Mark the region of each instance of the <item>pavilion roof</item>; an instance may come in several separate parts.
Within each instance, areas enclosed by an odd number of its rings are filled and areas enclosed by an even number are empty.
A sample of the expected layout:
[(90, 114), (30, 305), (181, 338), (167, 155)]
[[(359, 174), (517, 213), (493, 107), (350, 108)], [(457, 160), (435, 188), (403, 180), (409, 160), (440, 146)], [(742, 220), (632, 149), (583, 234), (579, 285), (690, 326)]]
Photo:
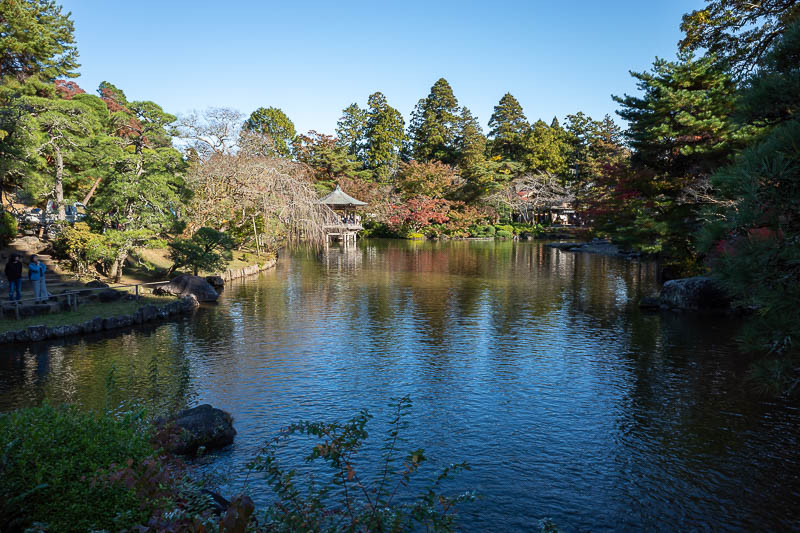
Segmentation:
[(337, 185), (334, 191), (333, 191), (318, 201), (319, 203), (334, 207), (363, 206), (368, 204), (356, 199), (343, 192), (339, 186)]

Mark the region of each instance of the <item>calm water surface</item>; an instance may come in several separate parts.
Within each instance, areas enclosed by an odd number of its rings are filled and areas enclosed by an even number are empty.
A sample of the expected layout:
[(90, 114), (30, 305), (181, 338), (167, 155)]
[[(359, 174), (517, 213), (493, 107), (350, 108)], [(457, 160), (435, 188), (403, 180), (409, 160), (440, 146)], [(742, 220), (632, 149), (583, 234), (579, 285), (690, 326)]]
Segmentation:
[[(181, 405), (207, 402), (232, 412), (239, 433), (233, 446), (219, 455), (214, 465), (227, 473), (226, 492), (234, 493), (248, 476), (244, 464), (282, 427), (297, 419), (341, 420), (366, 407), (376, 416), (368, 427), (379, 445), (393, 398), (410, 394), (414, 406), (405, 435), (408, 449), (424, 448), (431, 460), (422, 477), (451, 462), (468, 461), (472, 468), (449, 485), (450, 491), (474, 490), (482, 499), (463, 507), (460, 524), (463, 531), (523, 531), (533, 529), (540, 518), (551, 517), (563, 531), (643, 530), (800, 530), (800, 411), (796, 405), (755, 397), (744, 378), (746, 366), (734, 349), (732, 321), (640, 313), (631, 302), (657, 290), (653, 266), (608, 257), (566, 253), (534, 243), (490, 242), (419, 243), (370, 241), (346, 251), (335, 248), (322, 255), (302, 251), (281, 260), (277, 269), (228, 287), (218, 305), (202, 308), (194, 317), (114, 335), (4, 349), (0, 361), (0, 411), (50, 401), (68, 401), (95, 408), (135, 401), (157, 401)], [(263, 503), (269, 493), (250, 475), (249, 488)], [(363, 464), (364, 476), (376, 474)]]

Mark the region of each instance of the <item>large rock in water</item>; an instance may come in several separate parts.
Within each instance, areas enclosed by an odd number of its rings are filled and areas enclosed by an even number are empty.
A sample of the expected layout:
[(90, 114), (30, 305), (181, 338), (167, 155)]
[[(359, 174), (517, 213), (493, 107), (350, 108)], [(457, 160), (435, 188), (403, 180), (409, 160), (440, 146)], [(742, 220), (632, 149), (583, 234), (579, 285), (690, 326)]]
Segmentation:
[(212, 302), (217, 300), (219, 296), (218, 292), (214, 288), (206, 279), (201, 277), (187, 274), (180, 274), (168, 283), (158, 288), (156, 292), (160, 294), (169, 294), (177, 296), (187, 296), (192, 295), (200, 302)]
[(693, 277), (667, 281), (663, 286), (660, 296), (661, 304), (683, 310), (720, 312), (731, 310), (731, 300), (719, 284), (709, 277)]
[(230, 414), (222, 410), (215, 408), (208, 404), (203, 404), (194, 408), (188, 409), (180, 412), (173, 421), (178, 430), (177, 438), (171, 444), (170, 451), (180, 454), (189, 455), (195, 454), (200, 447), (210, 450), (217, 449), (232, 444), (236, 433), (232, 423), (232, 418)]

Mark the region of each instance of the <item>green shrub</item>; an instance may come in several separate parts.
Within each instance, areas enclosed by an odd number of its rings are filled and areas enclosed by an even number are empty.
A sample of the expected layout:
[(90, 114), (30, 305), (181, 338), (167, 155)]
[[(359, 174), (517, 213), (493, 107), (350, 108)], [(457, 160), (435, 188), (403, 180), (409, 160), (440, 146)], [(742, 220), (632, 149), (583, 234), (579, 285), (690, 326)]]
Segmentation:
[(478, 226), (473, 226), (469, 231), (471, 236), (476, 237), (490, 237), (494, 235), (496, 231), (493, 225), (480, 225)]
[(231, 250), (234, 246), (234, 240), (225, 233), (209, 227), (201, 227), (190, 239), (176, 239), (169, 244), (170, 258), (174, 262), (170, 272), (186, 267), (190, 267), (194, 275), (198, 275), (199, 271), (213, 272), (223, 269), (232, 258)]
[(514, 234), (514, 228), (512, 225), (508, 224), (499, 224), (494, 226), (496, 232), (504, 231), (510, 233)]
[(495, 238), (500, 239), (512, 239), (514, 235), (512, 232), (502, 229), (504, 230), (498, 230), (495, 235)]
[(401, 236), (387, 224), (371, 220), (368, 220), (363, 223), (364, 231), (363, 229), (360, 235), (364, 238), (370, 237), (377, 238), (398, 238)]
[[(133, 491), (122, 486), (93, 482), (98, 471), (113, 464), (139, 463), (153, 453), (148, 434), (133, 416), (118, 420), (111, 417), (81, 412), (74, 408), (45, 406), (18, 410), (0, 417), (0, 530), (24, 529), (25, 525), (35, 522), (47, 524), (50, 531), (86, 531), (103, 529), (116, 531), (148, 520), (149, 510), (142, 508)], [(15, 498), (13, 506), (8, 505)]]
[(17, 222), (14, 216), (6, 211), (2, 211), (0, 214), (0, 247), (3, 247), (7, 245), (16, 237), (18, 229)]
[(423, 240), (427, 237), (424, 234), (416, 232), (411, 232), (407, 234), (406, 238), (412, 240)]

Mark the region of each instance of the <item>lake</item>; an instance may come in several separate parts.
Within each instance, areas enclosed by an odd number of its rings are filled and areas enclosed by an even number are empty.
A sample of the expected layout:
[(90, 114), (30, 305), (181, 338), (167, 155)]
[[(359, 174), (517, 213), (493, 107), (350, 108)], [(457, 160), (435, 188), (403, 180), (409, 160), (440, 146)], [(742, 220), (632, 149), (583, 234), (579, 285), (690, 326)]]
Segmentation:
[[(445, 492), (474, 491), (481, 498), (461, 508), (460, 531), (524, 531), (534, 529), (539, 519), (549, 517), (564, 531), (643, 530), (785, 530), (800, 529), (800, 411), (795, 403), (757, 396), (746, 377), (747, 363), (736, 351), (734, 320), (642, 312), (635, 306), (638, 298), (658, 291), (654, 265), (551, 249), (538, 242), (418, 242), (367, 240), (350, 249), (332, 248), (322, 254), (302, 249), (279, 259), (278, 268), (229, 286), (217, 305), (204, 306), (194, 316), (111, 335), (3, 348), (0, 358), (0, 410), (51, 402), (73, 402), (93, 409), (153, 401), (176, 406), (210, 403), (233, 413), (238, 434), (234, 446), (218, 454), (212, 468), (224, 474), (223, 489), (231, 496), (245, 484), (261, 503), (269, 500), (269, 492), (244, 466), (266, 440), (293, 421), (346, 419), (366, 407), (375, 417), (367, 428), (377, 442), (364, 452), (365, 462), (381, 443), (394, 399), (408, 394), (414, 404), (405, 430), (406, 450), (424, 448), (431, 461), (418, 475), (426, 479), (447, 463), (467, 461), (472, 469), (456, 477)], [(299, 443), (286, 448), (290, 465), (301, 466)], [(366, 477), (377, 475), (375, 467), (360, 465)]]

